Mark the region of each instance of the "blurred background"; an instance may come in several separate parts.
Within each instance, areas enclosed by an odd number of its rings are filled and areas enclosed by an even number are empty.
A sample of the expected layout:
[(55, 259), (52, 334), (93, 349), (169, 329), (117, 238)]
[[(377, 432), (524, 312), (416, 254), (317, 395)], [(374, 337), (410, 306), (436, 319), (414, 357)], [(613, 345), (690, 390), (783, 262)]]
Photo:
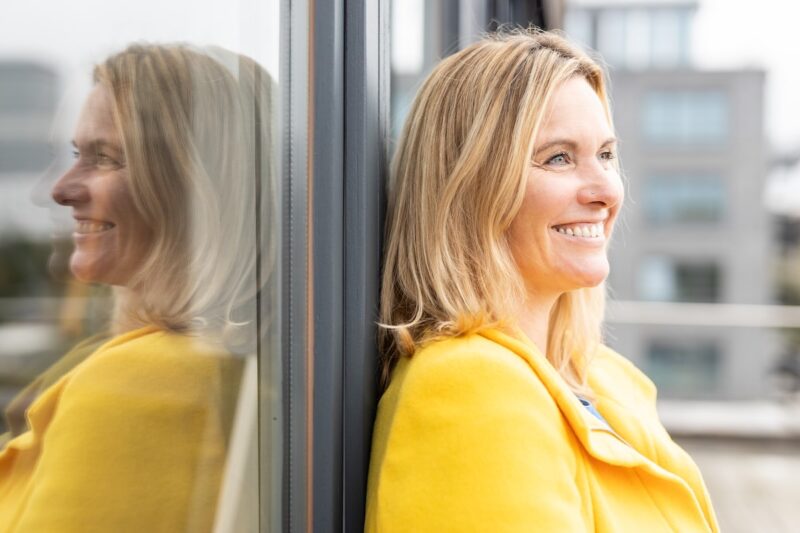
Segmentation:
[(406, 1), (392, 3), (392, 129), (395, 140), (419, 83), (438, 59), (466, 45), (502, 20), (561, 29), (607, 67), (627, 195), (626, 205), (612, 245), (607, 343), (643, 369), (658, 386), (660, 415), (674, 438), (691, 453), (703, 471), (724, 532), (793, 532), (800, 528), (800, 353), (800, 95), (799, 55), (792, 43), (800, 7), (775, 0), (570, 0), (554, 2)]

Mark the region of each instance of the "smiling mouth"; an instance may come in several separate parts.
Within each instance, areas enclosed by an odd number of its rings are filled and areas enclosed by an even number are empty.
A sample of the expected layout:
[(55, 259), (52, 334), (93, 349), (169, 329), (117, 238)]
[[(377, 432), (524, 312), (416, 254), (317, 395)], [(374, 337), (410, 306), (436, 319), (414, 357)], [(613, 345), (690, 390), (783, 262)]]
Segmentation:
[(113, 223), (82, 220), (76, 222), (75, 233), (83, 235), (100, 233), (111, 229), (115, 227)]
[(592, 224), (581, 223), (553, 226), (552, 229), (563, 235), (593, 239), (596, 239), (604, 237), (604, 225), (603, 221), (598, 223)]

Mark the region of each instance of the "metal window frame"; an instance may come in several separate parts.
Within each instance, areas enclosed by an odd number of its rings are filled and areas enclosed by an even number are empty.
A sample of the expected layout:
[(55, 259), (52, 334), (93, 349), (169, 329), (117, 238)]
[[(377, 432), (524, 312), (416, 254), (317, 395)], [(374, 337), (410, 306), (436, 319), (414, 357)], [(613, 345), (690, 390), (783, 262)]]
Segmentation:
[(284, 178), (285, 187), (284, 276), (284, 391), (285, 405), (283, 530), (288, 531), (362, 531), (372, 424), (376, 402), (377, 356), (375, 344), (384, 199), (384, 173), (389, 99), (388, 0), (364, 1), (292, 2), (284, 0), (283, 41), (288, 44), (282, 87), (285, 123)]
[(376, 402), (377, 358), (375, 342), (384, 200), (384, 175), (389, 96), (388, 1), (373, 2), (340, 0), (315, 4), (313, 58), (314, 94), (313, 127), (313, 256), (314, 354), (312, 514), (310, 530), (317, 531), (362, 531), (372, 424)]

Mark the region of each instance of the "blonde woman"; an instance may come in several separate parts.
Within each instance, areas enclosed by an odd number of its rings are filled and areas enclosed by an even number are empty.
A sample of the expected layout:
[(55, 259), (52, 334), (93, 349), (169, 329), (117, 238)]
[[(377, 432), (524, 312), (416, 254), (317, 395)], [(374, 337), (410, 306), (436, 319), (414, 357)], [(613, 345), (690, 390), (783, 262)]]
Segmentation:
[(624, 198), (616, 155), (617, 148), (603, 73), (596, 63), (557, 35), (541, 32), (519, 32), (485, 39), (443, 60), (426, 79), (412, 106), (393, 161), (381, 309), (386, 387), (378, 408), (369, 478), (366, 526), (368, 532), (675, 532), (712, 532), (718, 529), (707, 491), (696, 465), (669, 437), (656, 416), (654, 385), (625, 359), (601, 343), (605, 279), (609, 271), (606, 248)]
[(74, 219), (71, 271), (79, 281), (114, 286), (117, 301), (109, 338), (81, 345), (64, 359), (72, 362), (27, 408), (27, 426), (0, 450), (0, 530), (11, 533), (44, 532), (84, 532), (211, 531), (242, 368), (240, 355), (252, 353), (256, 344), (256, 291), (268, 291), (274, 243), (268, 231), (259, 232), (258, 224), (271, 229), (273, 191), (270, 150), (270, 77), (250, 59), (217, 49), (212, 55), (183, 46), (136, 46), (108, 58), (94, 70), (94, 86), (84, 106), (73, 137), (75, 163), (51, 188), (54, 201), (70, 208)]

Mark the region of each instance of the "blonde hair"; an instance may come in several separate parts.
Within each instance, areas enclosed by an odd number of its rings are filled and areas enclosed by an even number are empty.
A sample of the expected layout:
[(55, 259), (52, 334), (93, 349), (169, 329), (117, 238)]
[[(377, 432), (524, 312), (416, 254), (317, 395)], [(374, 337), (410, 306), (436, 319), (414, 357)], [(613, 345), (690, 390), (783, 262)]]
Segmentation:
[(119, 300), (116, 324), (120, 329), (151, 323), (177, 332), (221, 330), (234, 345), (252, 340), (256, 318), (256, 292), (268, 286), (275, 262), (276, 200), (273, 166), (271, 113), (273, 93), (271, 76), (253, 60), (218, 48), (204, 53), (184, 45), (133, 45), (94, 68), (94, 80), (111, 91), (116, 124), (121, 136), (135, 208), (153, 233), (150, 251)]
[[(391, 368), (399, 357), (410, 356), (420, 345), (434, 339), (472, 333), (486, 328), (514, 326), (513, 315), (526, 296), (524, 283), (510, 251), (505, 233), (520, 208), (525, 188), (525, 170), (530, 164), (536, 136), (553, 93), (567, 80), (577, 75), (586, 79), (603, 102), (610, 125), (611, 118), (602, 69), (584, 53), (554, 33), (535, 30), (519, 31), (490, 36), (443, 60), (426, 79), (411, 107), (392, 163), (381, 301), (382, 382), (386, 385)], [(582, 289), (562, 294), (552, 310), (549, 323), (547, 357), (574, 391), (587, 392), (585, 372), (579, 358), (590, 355), (601, 341), (601, 325), (605, 296), (603, 286)]]

